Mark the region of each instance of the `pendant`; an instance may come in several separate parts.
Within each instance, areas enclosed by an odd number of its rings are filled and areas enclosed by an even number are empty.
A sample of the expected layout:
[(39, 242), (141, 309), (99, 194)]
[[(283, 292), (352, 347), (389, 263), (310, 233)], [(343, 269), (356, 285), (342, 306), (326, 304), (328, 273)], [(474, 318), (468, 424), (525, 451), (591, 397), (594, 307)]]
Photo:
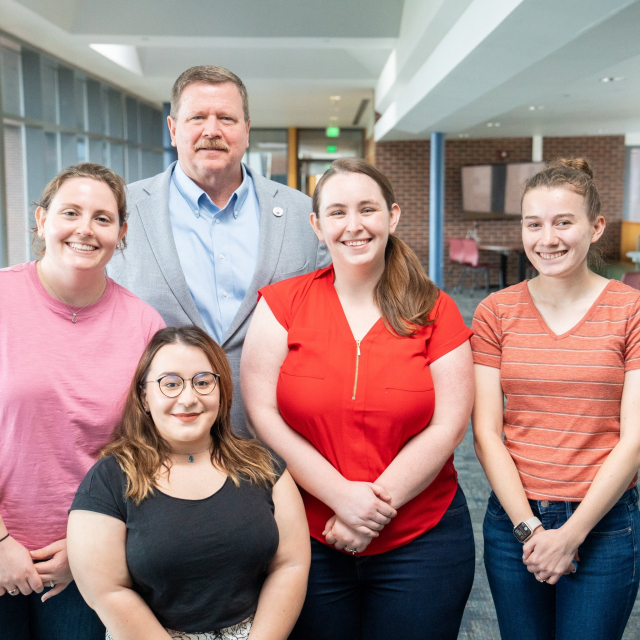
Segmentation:
[(188, 460), (191, 464), (192, 463), (196, 460), (195, 459), (192, 454), (189, 454)]
[(72, 323), (76, 323), (77, 321), (76, 313), (73, 313), (72, 319)]

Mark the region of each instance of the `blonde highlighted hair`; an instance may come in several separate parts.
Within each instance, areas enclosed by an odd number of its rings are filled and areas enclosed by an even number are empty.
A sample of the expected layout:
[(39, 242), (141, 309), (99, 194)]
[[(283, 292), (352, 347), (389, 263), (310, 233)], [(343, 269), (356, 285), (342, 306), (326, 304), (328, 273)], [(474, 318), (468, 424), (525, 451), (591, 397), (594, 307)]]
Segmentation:
[(163, 468), (171, 469), (171, 450), (169, 445), (159, 433), (150, 415), (146, 413), (143, 405), (141, 391), (152, 362), (158, 351), (165, 345), (180, 344), (196, 347), (204, 352), (212, 367), (212, 372), (218, 374), (220, 398), (218, 415), (210, 430), (212, 438), (211, 459), (212, 463), (226, 472), (237, 487), (243, 477), (255, 484), (267, 488), (275, 483), (274, 461), (269, 451), (257, 441), (239, 437), (232, 433), (230, 415), (233, 388), (230, 366), (222, 349), (200, 328), (194, 326), (170, 327), (159, 330), (148, 344), (140, 359), (127, 394), (122, 418), (112, 437), (111, 441), (100, 453), (100, 458), (113, 454), (127, 478), (126, 496), (138, 503), (152, 493), (156, 483), (156, 479)]

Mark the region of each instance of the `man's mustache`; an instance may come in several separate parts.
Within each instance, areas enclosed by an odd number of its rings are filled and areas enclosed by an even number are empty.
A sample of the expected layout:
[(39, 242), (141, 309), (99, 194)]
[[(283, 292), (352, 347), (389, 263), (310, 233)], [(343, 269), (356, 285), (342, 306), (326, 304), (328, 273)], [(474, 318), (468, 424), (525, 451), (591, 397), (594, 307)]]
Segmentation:
[(219, 150), (226, 152), (229, 152), (230, 150), (229, 146), (223, 142), (220, 138), (203, 138), (198, 141), (194, 146), (194, 151), (200, 150), (200, 149)]

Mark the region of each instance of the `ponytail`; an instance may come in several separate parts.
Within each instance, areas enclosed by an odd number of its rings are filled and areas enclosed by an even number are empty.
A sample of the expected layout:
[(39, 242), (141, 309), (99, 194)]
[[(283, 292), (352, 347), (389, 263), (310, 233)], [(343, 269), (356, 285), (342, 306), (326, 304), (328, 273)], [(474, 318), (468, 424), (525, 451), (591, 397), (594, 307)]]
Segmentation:
[(374, 289), (374, 300), (381, 311), (384, 324), (390, 332), (406, 337), (414, 334), (419, 326), (426, 326), (432, 323), (428, 318), (439, 295), (439, 289), (427, 276), (417, 257), (408, 245), (394, 235), (390, 235), (385, 252), (385, 268), (382, 276)]

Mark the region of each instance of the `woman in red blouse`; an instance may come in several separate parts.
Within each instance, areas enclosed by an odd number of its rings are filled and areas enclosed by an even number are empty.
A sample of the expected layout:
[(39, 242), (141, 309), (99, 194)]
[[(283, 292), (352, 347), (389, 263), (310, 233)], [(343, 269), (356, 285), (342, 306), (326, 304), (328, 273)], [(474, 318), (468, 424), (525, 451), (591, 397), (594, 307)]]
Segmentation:
[(474, 574), (474, 542), (468, 510), (453, 467), (453, 452), (464, 436), (473, 403), (473, 373), (468, 331), (453, 301), (428, 279), (413, 251), (393, 235), (401, 214), (388, 179), (363, 159), (336, 160), (318, 183), (314, 194), (311, 224), (332, 255), (333, 266), (263, 288), (243, 351), (241, 382), (249, 419), (259, 436), (283, 458), (302, 491), (312, 539), (312, 563), (306, 602), (290, 639), (370, 640), (396, 638), (456, 638)]

